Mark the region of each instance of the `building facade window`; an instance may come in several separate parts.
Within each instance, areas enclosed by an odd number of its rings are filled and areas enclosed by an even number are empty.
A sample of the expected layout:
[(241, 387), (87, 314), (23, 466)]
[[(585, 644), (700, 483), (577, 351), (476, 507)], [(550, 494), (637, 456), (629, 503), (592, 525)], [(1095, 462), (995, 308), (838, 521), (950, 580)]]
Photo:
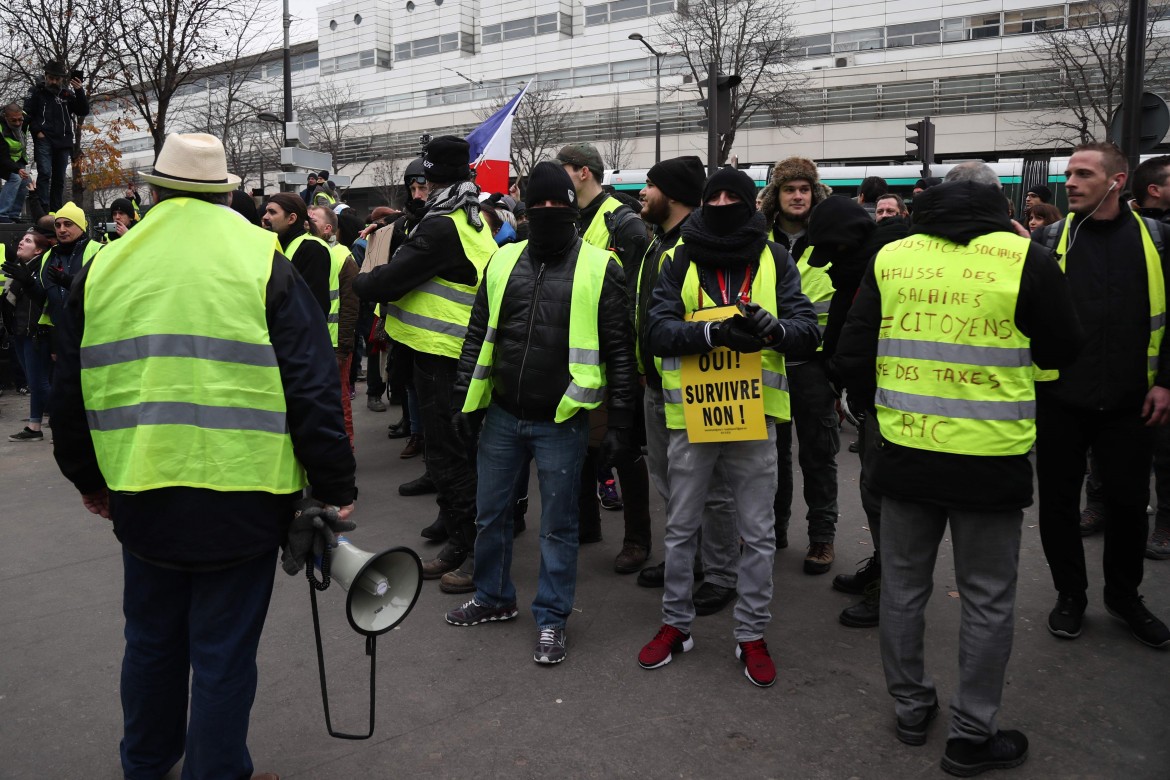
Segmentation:
[(675, 10), (675, 0), (613, 0), (609, 2), (585, 6), (585, 21), (586, 27), (601, 25), (609, 23), (670, 13)]
[(395, 44), (394, 51), (394, 61), (402, 61), (425, 57), (461, 49), (460, 33), (454, 32)]

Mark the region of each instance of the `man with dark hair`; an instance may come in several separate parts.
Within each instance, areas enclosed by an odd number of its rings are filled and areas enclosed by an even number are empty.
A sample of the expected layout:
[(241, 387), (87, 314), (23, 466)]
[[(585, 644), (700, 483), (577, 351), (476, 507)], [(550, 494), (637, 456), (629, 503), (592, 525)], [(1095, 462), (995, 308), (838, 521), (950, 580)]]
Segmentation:
[(1137, 202), (1141, 215), (1167, 222), (1167, 214), (1170, 210), (1170, 154), (1149, 159), (1139, 164), (1134, 172), (1131, 183), (1131, 188), (1134, 198)]
[(38, 177), (37, 192), (42, 203), (47, 211), (55, 211), (63, 202), (65, 172), (70, 162), (75, 142), (74, 131), (74, 117), (80, 119), (89, 114), (90, 107), (77, 71), (71, 76), (62, 62), (52, 61), (45, 64), (45, 76), (34, 85), (25, 101), (24, 110), (34, 142), (34, 153)]
[(451, 574), (441, 585), (450, 592), (467, 592), (475, 587), (473, 552), (476, 533), (476, 476), (474, 443), (461, 440), (454, 428), (451, 417), (456, 371), (476, 295), (489, 259), (498, 247), (480, 214), (477, 187), (471, 180), (469, 146), (463, 138), (442, 135), (429, 141), (423, 156), (423, 171), (430, 189), (423, 212), (390, 261), (356, 277), (353, 286), (358, 295), (367, 301), (390, 302), (382, 307), (387, 336), (410, 347), (414, 353), (413, 376), (425, 440), (427, 471), (437, 489), (437, 501), (448, 541), (435, 558), (423, 564), (423, 577), (437, 580)]
[[(827, 573), (835, 561), (835, 531), (838, 515), (838, 489), (836, 455), (840, 448), (834, 392), (825, 373), (823, 352), (816, 344), (806, 352), (795, 351), (785, 356), (791, 403), (791, 421), (777, 425), (778, 483), (774, 507), (778, 548), (786, 548), (793, 501), (792, 438), (794, 428), (799, 445), (798, 457), (803, 479), (803, 496), (807, 506), (807, 547), (802, 570), (811, 576)], [(810, 264), (814, 251), (806, 231), (812, 209), (828, 197), (830, 190), (821, 183), (815, 162), (795, 156), (776, 163), (771, 180), (761, 196), (761, 209), (770, 227), (773, 239), (788, 249), (800, 274), (802, 291), (812, 300), (822, 332), (827, 324), (829, 308), (835, 292), (833, 281), (823, 264)]]
[(1165, 256), (1168, 234), (1162, 223), (1136, 215), (1119, 197), (1127, 182), (1127, 162), (1120, 150), (1110, 142), (1078, 145), (1068, 163), (1066, 188), (1071, 214), (1064, 220), (1037, 230), (1032, 237), (1053, 249), (1069, 281), (1078, 315), (1089, 338), (1076, 361), (1058, 373), (1037, 375), (1037, 470), (1041, 540), (1059, 599), (1047, 619), (1052, 635), (1070, 640), (1080, 636), (1087, 604), (1088, 581), (1078, 511), (1088, 448), (1093, 450), (1105, 496), (1104, 605), (1109, 613), (1126, 624), (1135, 638), (1151, 647), (1170, 648), (1170, 630), (1147, 609), (1139, 592), (1148, 527), (1149, 476), (1154, 448), (1154, 428), (1170, 421), (1170, 345), (1164, 337), (1166, 310)]
[(494, 255), (476, 297), (455, 383), (455, 424), (465, 442), (474, 438), (473, 413), (486, 409), (478, 456), (478, 536), (475, 546), (475, 597), (446, 615), (447, 623), (463, 627), (516, 617), (516, 588), (511, 581), (515, 473), (535, 459), (542, 501), (540, 528), (541, 566), (532, 611), (539, 633), (533, 659), (539, 664), (558, 664), (566, 658), (566, 623), (573, 610), (578, 552), (578, 489), (590, 431), (589, 410), (607, 401), (609, 426), (600, 449), (600, 461), (607, 466), (637, 447), (632, 437), (636, 379), (628, 300), (621, 267), (612, 254), (577, 238), (575, 194), (566, 172), (557, 163), (539, 162), (530, 173), (526, 196), (532, 230), (528, 242), (506, 244)]
[(1029, 209), (1035, 205), (1052, 202), (1052, 191), (1046, 186), (1041, 184), (1030, 188), (1025, 197), (1025, 209)]
[[(1019, 765), (1027, 759), (1028, 740), (1021, 732), (996, 728), (1014, 632), (1014, 611), (1023, 510), (1032, 501), (1032, 475), (1028, 454), (1036, 437), (1033, 366), (1062, 367), (1074, 357), (1081, 338), (1066, 283), (1041, 247), (1014, 233), (999, 187), (968, 180), (946, 182), (921, 195), (911, 237), (886, 245), (868, 266), (832, 362), (852, 398), (873, 395), (882, 443), (873, 464), (874, 486), (881, 495), (881, 655), (889, 694), (895, 699), (896, 737), (906, 745), (924, 745), (941, 697), (924, 668), (925, 610), (931, 594), (938, 547), (947, 533), (951, 541), (962, 614), (959, 643), (959, 676), (942, 768), (958, 777)], [(951, 320), (982, 324), (955, 333)], [(937, 286), (922, 280), (930, 276), (948, 281)]]
[[(254, 774), (246, 739), (257, 688), (256, 654), (272, 594), (277, 547), (286, 545), (285, 572), (299, 572), (308, 551), (284, 539), (295, 513), (327, 523), (333, 531), (352, 530), (355, 467), (336, 400), (338, 378), (320, 310), (279, 249), (277, 239), (223, 206), (240, 179), (228, 173), (222, 142), (207, 134), (169, 135), (150, 174), (141, 174), (154, 188), (155, 204), (130, 235), (105, 247), (77, 276), (55, 370), (53, 407), (54, 455), (63, 473), (77, 487), (87, 510), (109, 520), (122, 547), (126, 649), (120, 675), (125, 730), (120, 749), (124, 777), (161, 778), (182, 758), (185, 778), (246, 778)], [(207, 257), (217, 258), (215, 273), (208, 273)]]
[(30, 176), (26, 170), (27, 164), (27, 143), (23, 112), (17, 104), (13, 103), (4, 107), (3, 114), (0, 118), (0, 223), (10, 223), (18, 221), (21, 216), (27, 192)]
[(859, 190), (857, 201), (866, 211), (872, 217), (874, 217), (875, 207), (878, 198), (888, 192), (888, 184), (884, 178), (877, 176), (869, 176), (862, 181)]
[(894, 193), (888, 193), (878, 197), (875, 203), (875, 209), (873, 215), (874, 219), (879, 222), (890, 217), (900, 217), (904, 219), (909, 217), (909, 213), (901, 196)]
[(307, 204), (310, 202), (312, 194), (316, 187), (318, 181), (317, 174), (313, 172), (310, 172), (307, 177), (307, 187), (300, 191), (299, 195), (303, 201)]
[(330, 285), (331, 263), (328, 245), (316, 235), (315, 228), (308, 217), (306, 204), (297, 196), (290, 193), (276, 193), (270, 197), (260, 221), (264, 228), (277, 234), (282, 252), (288, 257), (307, 284), (321, 307), (323, 313), (328, 315), (330, 308)]
[[(645, 225), (637, 216), (637, 212), (613, 195), (606, 194), (601, 186), (604, 173), (602, 158), (596, 148), (587, 142), (565, 145), (559, 152), (555, 161), (564, 167), (573, 184), (579, 206), (578, 231), (586, 243), (615, 253), (623, 268), (629, 296), (633, 299), (639, 269), (649, 242)], [(648, 557), (650, 545), (649, 480), (644, 459), (640, 457), (615, 464), (623, 495), (618, 498), (611, 469), (596, 463), (596, 447), (590, 447), (582, 478), (597, 488), (596, 496), (607, 509), (622, 509), (624, 522), (623, 547), (615, 559), (614, 568), (619, 573), (636, 573)], [(582, 514), (580, 520), (582, 541), (601, 541), (600, 518), (596, 499), (582, 494)], [(640, 430), (641, 420), (637, 414), (634, 426)], [(597, 412), (594, 425), (600, 422), (601, 414)]]

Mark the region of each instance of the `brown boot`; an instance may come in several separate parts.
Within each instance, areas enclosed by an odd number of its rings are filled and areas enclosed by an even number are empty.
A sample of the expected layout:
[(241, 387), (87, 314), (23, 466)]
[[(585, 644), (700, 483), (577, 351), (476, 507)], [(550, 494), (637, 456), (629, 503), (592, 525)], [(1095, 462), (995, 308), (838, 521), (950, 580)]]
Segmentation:
[(803, 569), (806, 574), (823, 574), (829, 571), (835, 559), (833, 542), (814, 542), (810, 544), (804, 560)]
[(615, 572), (623, 574), (633, 573), (639, 571), (648, 558), (648, 550), (641, 545), (626, 543), (622, 548), (620, 553), (616, 556), (614, 564)]
[(458, 546), (448, 543), (438, 554), (434, 559), (424, 562), (422, 566), (423, 579), (427, 580), (440, 579), (444, 574), (457, 570), (467, 557), (467, 551)]
[(413, 458), (423, 454), (424, 437), (419, 434), (412, 434), (410, 437), (406, 446), (400, 454), (400, 458), (405, 459)]
[(445, 593), (457, 594), (475, 592), (476, 588), (474, 581), (474, 568), (473, 558), (469, 556), (467, 560), (457, 569), (443, 575), (440, 580), (440, 590)]

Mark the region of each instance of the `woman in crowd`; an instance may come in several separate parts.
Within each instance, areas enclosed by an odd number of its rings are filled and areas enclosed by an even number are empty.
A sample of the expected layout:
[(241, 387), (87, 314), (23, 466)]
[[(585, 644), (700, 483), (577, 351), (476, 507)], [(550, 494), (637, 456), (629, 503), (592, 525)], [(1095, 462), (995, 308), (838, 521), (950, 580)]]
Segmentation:
[(1030, 231), (1056, 222), (1064, 217), (1057, 208), (1050, 204), (1040, 203), (1032, 206), (1028, 212), (1028, 222), (1027, 226)]
[(50, 240), (33, 228), (24, 234), (15, 250), (15, 258), (4, 263), (3, 272), (12, 280), (3, 298), (4, 320), (9, 332), (17, 359), (27, 378), (30, 398), (30, 411), (27, 425), (19, 432), (9, 436), (9, 441), (20, 442), (43, 441), (42, 420), (48, 404), (50, 389), (51, 345), (49, 328), (38, 325), (46, 296), (37, 281), (35, 273), (40, 266), (42, 256), (50, 247)]

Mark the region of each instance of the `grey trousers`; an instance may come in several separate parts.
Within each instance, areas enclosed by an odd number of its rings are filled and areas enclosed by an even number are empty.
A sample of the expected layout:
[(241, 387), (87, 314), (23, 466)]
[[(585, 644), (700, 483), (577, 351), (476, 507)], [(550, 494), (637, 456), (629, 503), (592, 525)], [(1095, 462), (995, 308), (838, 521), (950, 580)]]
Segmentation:
[(957, 586), (960, 595), (959, 684), (951, 703), (951, 720), (948, 737), (981, 742), (997, 732), (995, 720), (1001, 701), (1004, 678), (1013, 643), (1015, 598), (1023, 511), (969, 512), (882, 497), (881, 540), (882, 571), (880, 611), (880, 645), (888, 692), (894, 697), (896, 717), (908, 724), (920, 723), (938, 699), (934, 684), (924, 669), (924, 612), (933, 588), (933, 572), (939, 545), (949, 521)]
[(663, 599), (664, 623), (689, 633), (695, 614), (692, 597), (693, 575), (692, 565), (710, 483), (722, 468), (722, 481), (734, 496), (737, 520), (736, 529), (743, 542), (738, 564), (738, 599), (734, 610), (736, 642), (745, 642), (762, 638), (771, 617), (770, 606), (773, 590), (772, 574), (776, 541), (773, 505), (777, 479), (776, 434), (774, 421), (768, 421), (768, 439), (759, 441), (691, 444), (685, 430), (671, 430), (668, 453), (669, 494), (665, 535), (665, 585)]
[[(722, 467), (718, 467), (709, 485), (704, 509), (700, 548), (700, 555), (705, 581), (718, 586), (735, 589), (737, 585), (737, 568), (739, 556), (739, 537), (736, 526), (735, 502), (724, 476)], [(669, 433), (665, 421), (665, 411), (662, 391), (648, 386), (645, 388), (644, 405), (646, 428), (646, 460), (651, 481), (664, 500), (668, 501), (670, 497), (667, 456)]]

